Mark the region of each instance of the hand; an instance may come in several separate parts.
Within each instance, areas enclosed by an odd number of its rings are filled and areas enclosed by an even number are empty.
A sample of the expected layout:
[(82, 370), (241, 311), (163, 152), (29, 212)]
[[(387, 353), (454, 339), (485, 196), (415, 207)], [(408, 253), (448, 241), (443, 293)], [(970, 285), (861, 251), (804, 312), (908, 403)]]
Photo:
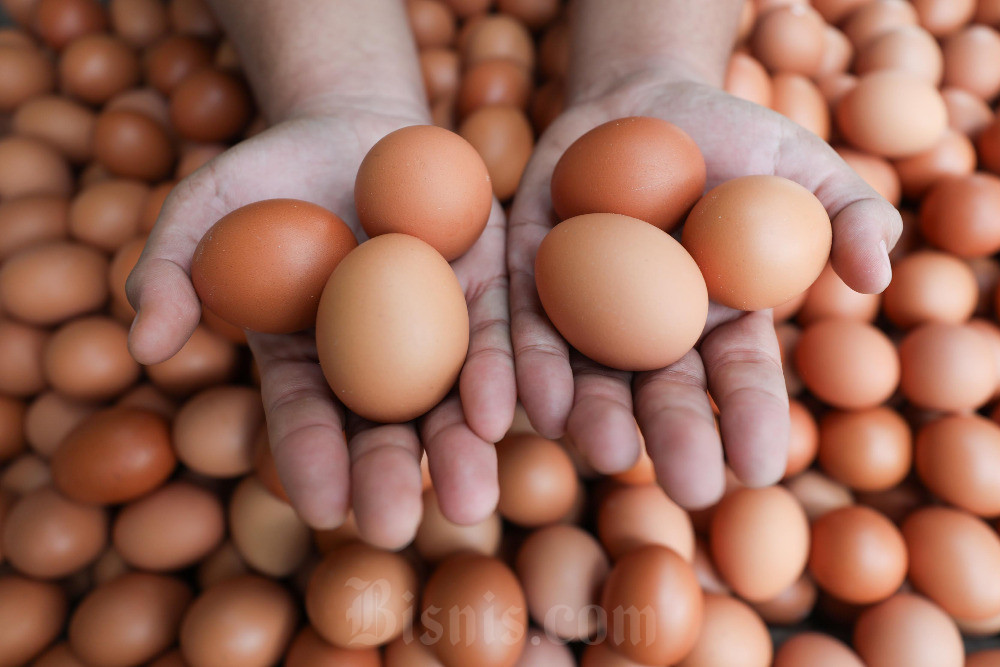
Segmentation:
[[(825, 142), (780, 115), (689, 78), (669, 78), (658, 72), (644, 72), (570, 105), (541, 138), (524, 175), (511, 213), (508, 259), (511, 282), (512, 329), (519, 396), (533, 425), (547, 438), (567, 436), (599, 472), (612, 473), (628, 468), (637, 459), (639, 444), (634, 419), (638, 421), (662, 487), (681, 505), (692, 508), (710, 506), (724, 490), (723, 445), (728, 464), (743, 482), (756, 486), (778, 482), (785, 468), (789, 426), (788, 403), (770, 311), (745, 313), (711, 303), (707, 323), (697, 348), (666, 369), (632, 374), (604, 367), (571, 350), (546, 318), (538, 299), (533, 272), (536, 249), (552, 225), (550, 177), (564, 150), (583, 133), (611, 119), (637, 115), (661, 117), (683, 128), (698, 144), (707, 163), (708, 188), (744, 174), (775, 174), (796, 181), (815, 193), (831, 216), (833, 228), (832, 262), (837, 272), (855, 291), (880, 292), (892, 278), (887, 253), (901, 232), (900, 215), (844, 163)], [(721, 440), (706, 392), (710, 391), (719, 408)]]
[[(352, 507), (362, 536), (370, 543), (387, 548), (400, 548), (411, 540), (421, 519), (421, 441), (426, 452), (442, 512), (457, 523), (479, 522), (495, 509), (498, 496), (494, 442), (503, 437), (513, 418), (515, 391), (509, 334), (506, 273), (504, 265), (505, 217), (495, 201), (487, 229), (471, 250), (452, 264), (468, 299), (471, 332), (469, 353), (459, 381), (460, 391), (448, 397), (419, 422), (420, 439), (415, 424), (374, 425), (348, 413), (335, 400), (318, 364), (313, 331), (287, 335), (246, 334), (261, 373), (261, 389), (275, 462), (284, 487), (301, 517), (314, 528), (336, 528)], [(130, 336), (130, 350), (144, 365), (164, 361), (181, 348), (199, 321), (201, 306), (189, 278), (191, 259), (201, 237), (221, 216), (247, 203), (282, 196), (310, 201), (330, 209), (348, 223), (360, 242), (366, 239), (353, 210), (353, 188), (357, 169), (370, 147), (385, 134), (404, 126), (428, 122), (424, 108), (383, 114), (368, 108), (344, 107), (284, 121), (227, 151), (178, 184), (167, 201), (128, 284), (128, 297), (138, 312)]]

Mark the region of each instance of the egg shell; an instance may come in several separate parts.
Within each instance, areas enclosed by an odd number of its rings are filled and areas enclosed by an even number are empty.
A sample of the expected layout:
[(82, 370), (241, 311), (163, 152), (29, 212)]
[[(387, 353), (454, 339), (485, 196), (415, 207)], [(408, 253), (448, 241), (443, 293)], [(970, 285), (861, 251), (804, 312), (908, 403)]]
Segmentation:
[(994, 116), (992, 111), (984, 100), (963, 89), (954, 87), (943, 87), (941, 93), (948, 111), (949, 127), (961, 132), (974, 139), (985, 128), (992, 122)]
[(492, 556), (496, 555), (500, 547), (503, 527), (500, 515), (494, 512), (478, 523), (469, 525), (459, 525), (448, 520), (441, 511), (434, 489), (426, 489), (423, 494), (423, 514), (414, 539), (414, 546), (423, 560), (430, 562), (436, 562), (461, 551), (472, 551)]
[(246, 474), (253, 469), (253, 443), (264, 416), (260, 393), (254, 388), (233, 385), (209, 388), (190, 398), (179, 410), (173, 424), (174, 447), (179, 459), (192, 470), (211, 477), (233, 477)]
[(862, 321), (873, 322), (878, 314), (882, 299), (879, 294), (865, 294), (856, 292), (845, 284), (829, 263), (807, 291), (801, 307), (795, 315), (799, 324), (806, 326), (821, 319), (834, 318), (856, 319)]
[(960, 257), (969, 258), (988, 256), (1000, 251), (1000, 226), (996, 225), (993, 213), (1000, 204), (1000, 178), (988, 173), (978, 172), (973, 174), (942, 179), (929, 189), (920, 206), (920, 231), (931, 244)]
[(941, 81), (944, 65), (941, 48), (933, 36), (922, 27), (913, 25), (903, 25), (886, 32), (868, 42), (858, 53), (854, 66), (855, 74), (862, 75), (875, 71), (887, 70), (904, 71), (924, 79), (936, 87)]
[(944, 70), (943, 85), (961, 88), (987, 101), (993, 100), (1000, 91), (1000, 65), (997, 61), (1000, 56), (1000, 33), (991, 27), (982, 25), (971, 25), (943, 40), (942, 46), (944, 61)]
[(418, 50), (448, 46), (454, 41), (456, 30), (456, 19), (450, 7), (439, 0), (412, 0), (406, 4), (408, 20), (416, 42)]
[(166, 6), (158, 0), (112, 0), (108, 5), (108, 15), (112, 29), (129, 44), (136, 48), (147, 47), (161, 38), (168, 30), (168, 19)]
[(415, 629), (413, 638), (401, 636), (386, 646), (383, 655), (383, 667), (442, 667), (442, 663), (436, 657), (430, 647), (423, 642), (427, 636), (426, 631), (419, 632)]
[(116, 504), (135, 499), (160, 486), (173, 472), (176, 462), (171, 446), (168, 424), (164, 418), (152, 412), (130, 408), (110, 408), (91, 415), (69, 433), (50, 460), (55, 487), (68, 497), (83, 503), (98, 504)]
[(466, 70), (461, 79), (456, 99), (456, 111), (459, 118), (463, 118), (480, 108), (493, 105), (510, 106), (525, 110), (530, 98), (532, 87), (531, 72), (519, 62), (504, 58), (493, 58), (480, 61)]
[(810, 76), (817, 73), (822, 63), (824, 44), (824, 22), (820, 14), (806, 5), (793, 3), (766, 12), (759, 16), (750, 39), (750, 44), (753, 55), (772, 72), (786, 72)]
[(287, 667), (381, 667), (382, 663), (378, 650), (373, 648), (345, 649), (333, 646), (324, 640), (310, 627), (305, 627), (296, 636), (289, 647), (282, 663)]
[(70, 646), (75, 654), (88, 663), (104, 665), (108, 667), (128, 667), (153, 659), (175, 642), (182, 615), (193, 597), (190, 588), (178, 578), (148, 573), (130, 572), (91, 590), (77, 605), (70, 620), (68, 631)]
[(777, 176), (746, 176), (728, 181), (712, 189), (695, 205), (687, 219), (682, 234), (682, 243), (698, 265), (708, 286), (709, 299), (740, 310), (758, 310), (780, 305), (804, 291), (818, 277), (828, 260), (833, 237), (829, 217), (817, 198), (801, 185)]
[[(416, 574), (408, 559), (398, 554), (378, 549), (359, 542), (352, 542), (329, 552), (313, 571), (306, 590), (305, 603), (310, 622), (323, 639), (341, 648), (360, 648), (381, 645), (393, 640), (409, 628), (413, 619), (415, 598), (418, 592)], [(348, 623), (355, 616), (360, 605), (366, 610), (366, 617), (361, 623)]]
[(480, 155), (487, 167), (494, 194), (501, 201), (508, 200), (514, 195), (532, 152), (534, 140), (531, 124), (523, 111), (512, 107), (492, 106), (479, 109), (468, 116), (457, 129), (458, 133), (470, 143)]
[(460, 77), (460, 62), (458, 54), (451, 48), (428, 48), (420, 51), (419, 58), (422, 78), (428, 100), (432, 103), (440, 100), (454, 97), (458, 89)]
[(884, 313), (897, 327), (906, 328), (928, 322), (962, 323), (969, 319), (977, 306), (979, 292), (975, 274), (967, 263), (948, 253), (931, 250), (921, 250), (908, 255), (897, 262), (893, 268), (893, 280), (886, 289), (883, 297)]
[(796, 498), (802, 506), (809, 520), (813, 521), (831, 510), (853, 504), (854, 497), (851, 491), (844, 485), (815, 470), (807, 470), (786, 481), (785, 486)]
[(814, 79), (826, 75), (845, 72), (851, 64), (855, 56), (855, 50), (850, 41), (844, 33), (832, 25), (825, 25), (824, 29), (823, 38), (824, 45), (822, 58)]
[(801, 402), (791, 398), (789, 402), (790, 418), (790, 427), (788, 456), (784, 478), (789, 478), (802, 472), (812, 464), (818, 451), (819, 441), (819, 433), (817, 424), (815, 419), (809, 411)]
[(67, 199), (58, 196), (42, 195), (26, 197), (0, 202), (0, 262), (26, 247), (64, 239), (67, 235), (69, 205)]
[(32, 663), (32, 667), (87, 667), (82, 661), (73, 654), (67, 642), (63, 641), (53, 645), (41, 655)]
[(52, 48), (58, 51), (75, 38), (103, 30), (107, 27), (107, 16), (103, 7), (95, 0), (38, 0), (32, 15), (32, 26), (43, 40)]
[(179, 643), (184, 659), (193, 667), (208, 667), (230, 662), (251, 667), (265, 667), (277, 663), (283, 655), (295, 632), (298, 614), (292, 595), (279, 583), (257, 576), (248, 575), (224, 581), (202, 592), (188, 608), (181, 623)]
[(701, 335), (707, 315), (708, 300), (703, 278), (694, 261), (673, 238), (644, 221), (617, 214), (587, 214), (564, 221), (551, 230), (539, 246), (535, 261), (535, 279), (540, 299), (548, 317), (567, 341), (583, 354), (602, 364), (623, 370), (650, 370), (666, 367), (688, 352)]
[(450, 266), (432, 247), (414, 237), (392, 233), (370, 239), (345, 257), (330, 277), (320, 300), (316, 331), (318, 353), (322, 369), (335, 394), (351, 411), (376, 422), (402, 422), (418, 417), (438, 403), (452, 388), (464, 363), (469, 341), (468, 313), (462, 288)]
[(831, 124), (828, 103), (819, 88), (808, 78), (802, 75), (782, 72), (774, 75), (772, 82), (772, 93), (771, 108), (826, 141), (830, 140)]
[(792, 493), (780, 486), (755, 489), (741, 488), (725, 496), (717, 506), (711, 520), (709, 543), (713, 560), (720, 574), (733, 590), (746, 600), (753, 602), (771, 599), (793, 583), (803, 573), (809, 553), (809, 528), (805, 512)]
[(673, 664), (688, 654), (695, 645), (703, 622), (703, 596), (692, 568), (686, 561), (669, 548), (658, 545), (646, 545), (633, 550), (619, 558), (605, 582), (601, 603), (609, 630), (607, 641), (624, 657), (642, 664)]
[(148, 377), (156, 387), (171, 395), (185, 396), (229, 380), (236, 369), (238, 359), (236, 350), (233, 344), (204, 325), (199, 325), (185, 344), (174, 356), (163, 362), (146, 367)]
[(0, 661), (2, 667), (18, 667), (27, 663), (45, 649), (61, 632), (67, 612), (66, 596), (61, 587), (56, 584), (38, 581), (10, 574), (0, 577), (0, 643), (4, 648)]
[(203, 589), (208, 588), (224, 580), (250, 573), (250, 569), (232, 542), (227, 540), (207, 555), (198, 563), (197, 576), (198, 585)]
[(989, 517), (1000, 515), (1000, 495), (992, 481), (1000, 472), (1000, 428), (994, 422), (975, 415), (953, 415), (930, 422), (921, 428), (917, 435), (915, 455), (916, 470), (921, 480), (931, 492), (951, 504), (980, 516)]
[(169, 94), (177, 84), (193, 72), (210, 65), (212, 58), (211, 50), (200, 40), (191, 36), (170, 34), (150, 47), (144, 52), (142, 64), (144, 79), (163, 94)]
[(794, 625), (803, 621), (810, 615), (816, 605), (818, 590), (816, 585), (808, 574), (805, 574), (781, 593), (770, 600), (754, 604), (753, 608), (768, 625)]
[(140, 78), (140, 62), (132, 48), (117, 36), (101, 33), (96, 33), (79, 37), (68, 44), (60, 55), (58, 66), (60, 88), (64, 93), (91, 105), (102, 105), (115, 95), (136, 85)]
[(1000, 649), (982, 649), (977, 651), (967, 653), (965, 663), (965, 667), (994, 667), (1000, 663)]
[(9, 44), (1, 44), (0, 50), (0, 111), (11, 112), (33, 98), (51, 92), (55, 86), (55, 68), (51, 60), (43, 52), (32, 45), (24, 46)]
[(817, 632), (804, 632), (795, 635), (786, 640), (776, 651), (773, 667), (802, 667), (806, 665), (813, 667), (865, 667), (859, 657), (846, 645), (834, 637)]
[(725, 665), (745, 667), (770, 667), (773, 650), (767, 626), (757, 613), (744, 602), (728, 595), (706, 594), (704, 598), (703, 619), (697, 642), (684, 659), (676, 663), (677, 667), (712, 667), (716, 665)]
[(104, 316), (91, 316), (74, 320), (61, 326), (51, 337), (46, 346), (43, 359), (45, 374), (51, 386), (71, 398), (94, 401), (106, 400), (116, 396), (135, 383), (140, 374), (140, 367), (130, 354), (127, 345), (128, 330), (121, 324)]
[(123, 110), (108, 110), (98, 115), (94, 131), (94, 158), (114, 175), (148, 181), (162, 180), (170, 174), (175, 160), (175, 152), (169, 137), (157, 121), (139, 112)]
[(170, 118), (173, 129), (182, 137), (191, 141), (210, 142), (231, 140), (240, 134), (251, 118), (251, 99), (245, 83), (234, 75), (212, 68), (205, 68), (196, 71), (180, 80), (170, 91)]
[(227, 144), (215, 142), (216, 143), (191, 143), (183, 144), (180, 148), (180, 153), (174, 176), (179, 181), (192, 174), (228, 149)]
[(908, 197), (915, 198), (921, 197), (937, 182), (948, 177), (959, 177), (972, 174), (976, 167), (976, 151), (970, 139), (964, 134), (949, 127), (936, 145), (926, 151), (895, 162), (894, 167), (899, 176), (903, 191)]
[[(45, 347), (49, 338), (49, 333), (44, 330), (9, 320), (0, 319), (0, 392), (15, 397), (29, 397), (47, 388), (42, 362)], [(2, 271), (0, 271), (0, 299), (2, 299)]]
[(220, 32), (220, 26), (215, 17), (210, 6), (203, 0), (170, 0), (168, 4), (168, 14), (171, 25), (177, 33), (187, 34), (209, 39), (218, 37)]
[(524, 591), (531, 619), (553, 637), (566, 641), (589, 639), (602, 629), (599, 614), (595, 613), (602, 587), (610, 569), (608, 558), (598, 542), (587, 532), (575, 526), (555, 525), (539, 529), (530, 534), (517, 551), (515, 569)]
[(69, 212), (69, 228), (72, 235), (79, 240), (105, 251), (113, 252), (139, 233), (139, 219), (151, 188), (144, 183), (125, 179), (112, 179), (89, 186), (76, 195), (72, 201)]
[(394, 232), (412, 235), (430, 244), (449, 261), (463, 254), (476, 242), (486, 225), (492, 207), (492, 189), (487, 166), (471, 144), (455, 133), (437, 127), (417, 125), (396, 130), (379, 140), (366, 155), (359, 168), (354, 191), (354, 198), (359, 219), (366, 233), (371, 237)]
[(282, 578), (291, 574), (305, 561), (312, 543), (310, 530), (289, 504), (275, 497), (254, 476), (247, 476), (236, 488), (229, 500), (229, 529), (232, 541), (245, 561), (256, 570), (273, 578)]
[(659, 544), (670, 548), (684, 559), (690, 562), (693, 558), (695, 542), (694, 532), (689, 515), (678, 505), (655, 483), (641, 485), (612, 488), (602, 499), (597, 512), (597, 532), (602, 544), (612, 558), (616, 559), (634, 549), (645, 544)]
[(24, 453), (7, 463), (0, 474), (0, 491), (19, 495), (24, 495), (50, 485), (51, 479), (49, 468), (45, 460), (31, 453)]
[(504, 14), (496, 14), (483, 17), (469, 29), (460, 47), (462, 59), (468, 68), (486, 60), (502, 58), (516, 62), (529, 70), (534, 66), (535, 51), (531, 35), (526, 26), (515, 18)]
[(863, 2), (852, 11), (848, 12), (846, 19), (841, 22), (840, 26), (857, 49), (861, 50), (873, 39), (895, 28), (906, 25), (916, 25), (918, 21), (918, 15), (911, 3), (904, 0), (875, 0), (870, 2)]
[(195, 564), (219, 545), (225, 533), (225, 514), (220, 502), (213, 493), (187, 482), (175, 481), (167, 484), (122, 508), (116, 517), (112, 529), (113, 544), (120, 555), (131, 566), (146, 570), (161, 572), (177, 570)]
[(66, 160), (57, 150), (46, 143), (37, 139), (22, 136), (8, 135), (0, 140), (0, 199), (7, 200), (33, 195), (45, 195), (68, 196), (73, 189), (72, 176)]
[(915, 667), (962, 667), (964, 659), (964, 650), (960, 634), (954, 623), (941, 608), (923, 597), (908, 593), (900, 593), (885, 601), (868, 609), (859, 617), (853, 633), (853, 645), (858, 654), (868, 667), (887, 667), (905, 664)]
[(589, 644), (584, 649), (580, 663), (581, 667), (641, 667), (640, 663), (631, 660), (619, 653), (607, 640), (599, 643)]
[(906, 477), (910, 470), (913, 454), (913, 440), (909, 425), (899, 414), (887, 407), (879, 406), (855, 411), (830, 411), (820, 420), (818, 458), (820, 466), (829, 476), (855, 490), (864, 491), (881, 491), (894, 487)]
[(522, 434), (505, 438), (496, 444), (500, 493), (498, 511), (506, 519), (520, 525), (529, 527), (544, 525), (558, 520), (569, 512), (577, 495), (578, 480), (572, 461), (564, 448), (557, 443), (532, 434)]
[[(730, 58), (727, 69), (724, 84), (724, 90), (732, 95), (765, 107), (770, 107), (773, 99), (773, 90), (770, 76), (762, 64), (750, 55), (742, 52), (734, 52)], [(744, 5), (749, 6), (751, 2)]]
[(900, 389), (908, 400), (923, 408), (946, 411), (959, 411), (978, 408), (989, 400), (997, 389), (998, 377), (992, 349), (988, 340), (975, 330), (961, 324), (929, 323), (916, 328), (906, 335), (899, 347), (901, 369)]

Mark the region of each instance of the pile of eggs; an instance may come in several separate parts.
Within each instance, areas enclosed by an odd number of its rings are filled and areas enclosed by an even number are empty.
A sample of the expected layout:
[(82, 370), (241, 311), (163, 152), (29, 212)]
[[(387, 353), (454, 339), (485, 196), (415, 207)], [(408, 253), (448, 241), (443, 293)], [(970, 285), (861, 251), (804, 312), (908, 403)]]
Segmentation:
[[(606, 478), (592, 473), (568, 444), (535, 435), (522, 414), (497, 448), (501, 494), (497, 512), (477, 525), (459, 526), (444, 519), (425, 475), (424, 514), (414, 543), (395, 553), (361, 543), (352, 519), (333, 531), (310, 530), (291, 509), (270, 457), (259, 393), (241, 329), (210, 309), (185, 347), (167, 362), (142, 368), (127, 354), (126, 337), (132, 315), (123, 287), (168, 192), (183, 178), (234, 142), (261, 130), (235, 52), (201, 0), (2, 0), (18, 28), (0, 29), (0, 626), (0, 666), (355, 665), (813, 666), (984, 666), (1000, 664), (1000, 650), (986, 648), (1000, 632), (1000, 415), (995, 410), (1000, 393), (1000, 262), (1000, 125), (992, 108), (1000, 87), (1000, 2), (977, 0), (747, 0), (725, 89), (780, 112), (819, 135), (904, 215), (904, 236), (892, 254), (895, 280), (882, 296), (855, 294), (826, 266), (808, 289), (774, 311), (790, 402), (792, 433), (785, 480), (771, 488), (750, 490), (731, 478), (725, 497), (713, 508), (685, 512), (658, 487), (647, 455), (630, 470)], [(496, 198), (509, 201), (537, 136), (560, 111), (568, 59), (568, 8), (554, 0), (408, 0), (434, 122), (459, 134), (480, 154)], [(595, 215), (564, 206), (555, 196), (559, 218)]]

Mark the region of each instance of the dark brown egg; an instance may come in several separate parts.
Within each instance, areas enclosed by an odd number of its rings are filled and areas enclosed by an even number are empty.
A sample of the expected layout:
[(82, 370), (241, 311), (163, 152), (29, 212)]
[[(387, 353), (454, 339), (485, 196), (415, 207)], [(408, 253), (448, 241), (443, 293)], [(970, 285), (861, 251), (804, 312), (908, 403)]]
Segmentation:
[(49, 46), (58, 51), (75, 39), (84, 35), (103, 31), (107, 26), (107, 15), (102, 5), (96, 0), (38, 0), (33, 17), (33, 26), (39, 35)]
[(68, 164), (63, 156), (48, 144), (37, 139), (11, 135), (0, 140), (0, 199), (7, 200), (30, 195), (45, 195), (68, 196), (73, 188), (72, 179)]
[(215, 18), (209, 5), (203, 0), (168, 0), (168, 12), (171, 24), (175, 31), (181, 34), (190, 35), (205, 38), (216, 38), (220, 31), (220, 26)]
[(59, 62), (59, 77), (61, 89), (68, 94), (90, 104), (102, 104), (115, 95), (133, 86), (139, 81), (140, 69), (138, 57), (124, 41), (115, 36), (104, 34), (94, 34), (81, 37), (68, 44), (61, 54)]
[(25, 440), (23, 429), (26, 407), (24, 402), (10, 397), (0, 396), (0, 461), (5, 461), (21, 453), (25, 447)]
[(25, 47), (5, 44), (0, 46), (0, 111), (11, 112), (30, 99), (52, 91), (55, 85), (55, 68), (51, 60), (40, 50), (31, 45)]
[(211, 68), (205, 68), (182, 79), (170, 92), (170, 118), (174, 128), (183, 137), (190, 140), (204, 142), (226, 141), (238, 135), (250, 120), (251, 100), (245, 84), (238, 78), (228, 73)]
[(129, 111), (106, 111), (98, 116), (94, 134), (94, 152), (96, 160), (116, 175), (150, 181), (161, 180), (171, 173), (175, 156), (173, 147), (163, 128), (157, 122), (142, 114)]
[(164, 94), (169, 95), (175, 86), (182, 80), (194, 72), (210, 65), (212, 61), (212, 51), (201, 41), (193, 37), (181, 35), (169, 35), (145, 51), (143, 58), (143, 69), (145, 80), (154, 87)]
[(111, 0), (108, 7), (111, 26), (116, 33), (129, 44), (136, 48), (143, 48), (155, 42), (163, 36), (168, 30), (168, 20), (166, 6), (159, 0)]
[(564, 21), (558, 21), (545, 30), (539, 42), (538, 51), (539, 68), (542, 74), (552, 80), (564, 78), (568, 74), (570, 53), (570, 37), (568, 24)]

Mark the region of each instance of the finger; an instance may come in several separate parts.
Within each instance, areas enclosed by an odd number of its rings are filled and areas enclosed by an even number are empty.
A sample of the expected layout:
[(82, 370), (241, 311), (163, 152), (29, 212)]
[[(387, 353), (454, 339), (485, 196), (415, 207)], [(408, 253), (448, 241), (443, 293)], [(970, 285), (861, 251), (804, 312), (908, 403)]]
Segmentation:
[(710, 391), (719, 408), (721, 433), (729, 465), (740, 480), (751, 486), (765, 486), (779, 481), (786, 467), (789, 435), (789, 409), (777, 340), (770, 311), (751, 313), (719, 327), (706, 336), (701, 346), (701, 354), (707, 370)]
[(567, 422), (567, 435), (578, 450), (595, 470), (603, 474), (612, 474), (624, 471), (633, 466), (638, 459), (640, 444), (633, 414), (631, 390), (629, 383), (630, 373), (601, 366), (577, 353), (573, 353), (574, 388), (574, 403)]
[(343, 415), (315, 359), (314, 343), (304, 335), (299, 337), (271, 335), (247, 332), (248, 342), (254, 354), (261, 375), (261, 390), (267, 421), (269, 438), (278, 474), (294, 507), (305, 522), (317, 529), (334, 528), (342, 523), (350, 506), (349, 475), (350, 466), (343, 428)]
[(422, 419), (421, 438), (427, 453), (431, 476), (441, 510), (450, 521), (462, 525), (478, 523), (494, 512), (497, 506), (499, 491), (497, 476), (497, 457), (494, 445), (477, 436), (466, 424), (461, 405), (455, 396), (447, 398)]
[(666, 369), (637, 374), (634, 381), (636, 418), (645, 438), (647, 451), (653, 461), (659, 483), (675, 502), (688, 509), (696, 509), (713, 505), (721, 496), (725, 486), (725, 474), (721, 444), (714, 415), (707, 397), (705, 369), (697, 352), (693, 350)]
[(394, 550), (402, 548), (411, 542), (419, 525), (422, 514), (422, 478), (420, 469), (421, 449), (413, 424), (398, 424), (378, 425), (351, 418), (349, 449), (351, 460), (351, 500), (360, 535), (367, 542), (378, 547)]

